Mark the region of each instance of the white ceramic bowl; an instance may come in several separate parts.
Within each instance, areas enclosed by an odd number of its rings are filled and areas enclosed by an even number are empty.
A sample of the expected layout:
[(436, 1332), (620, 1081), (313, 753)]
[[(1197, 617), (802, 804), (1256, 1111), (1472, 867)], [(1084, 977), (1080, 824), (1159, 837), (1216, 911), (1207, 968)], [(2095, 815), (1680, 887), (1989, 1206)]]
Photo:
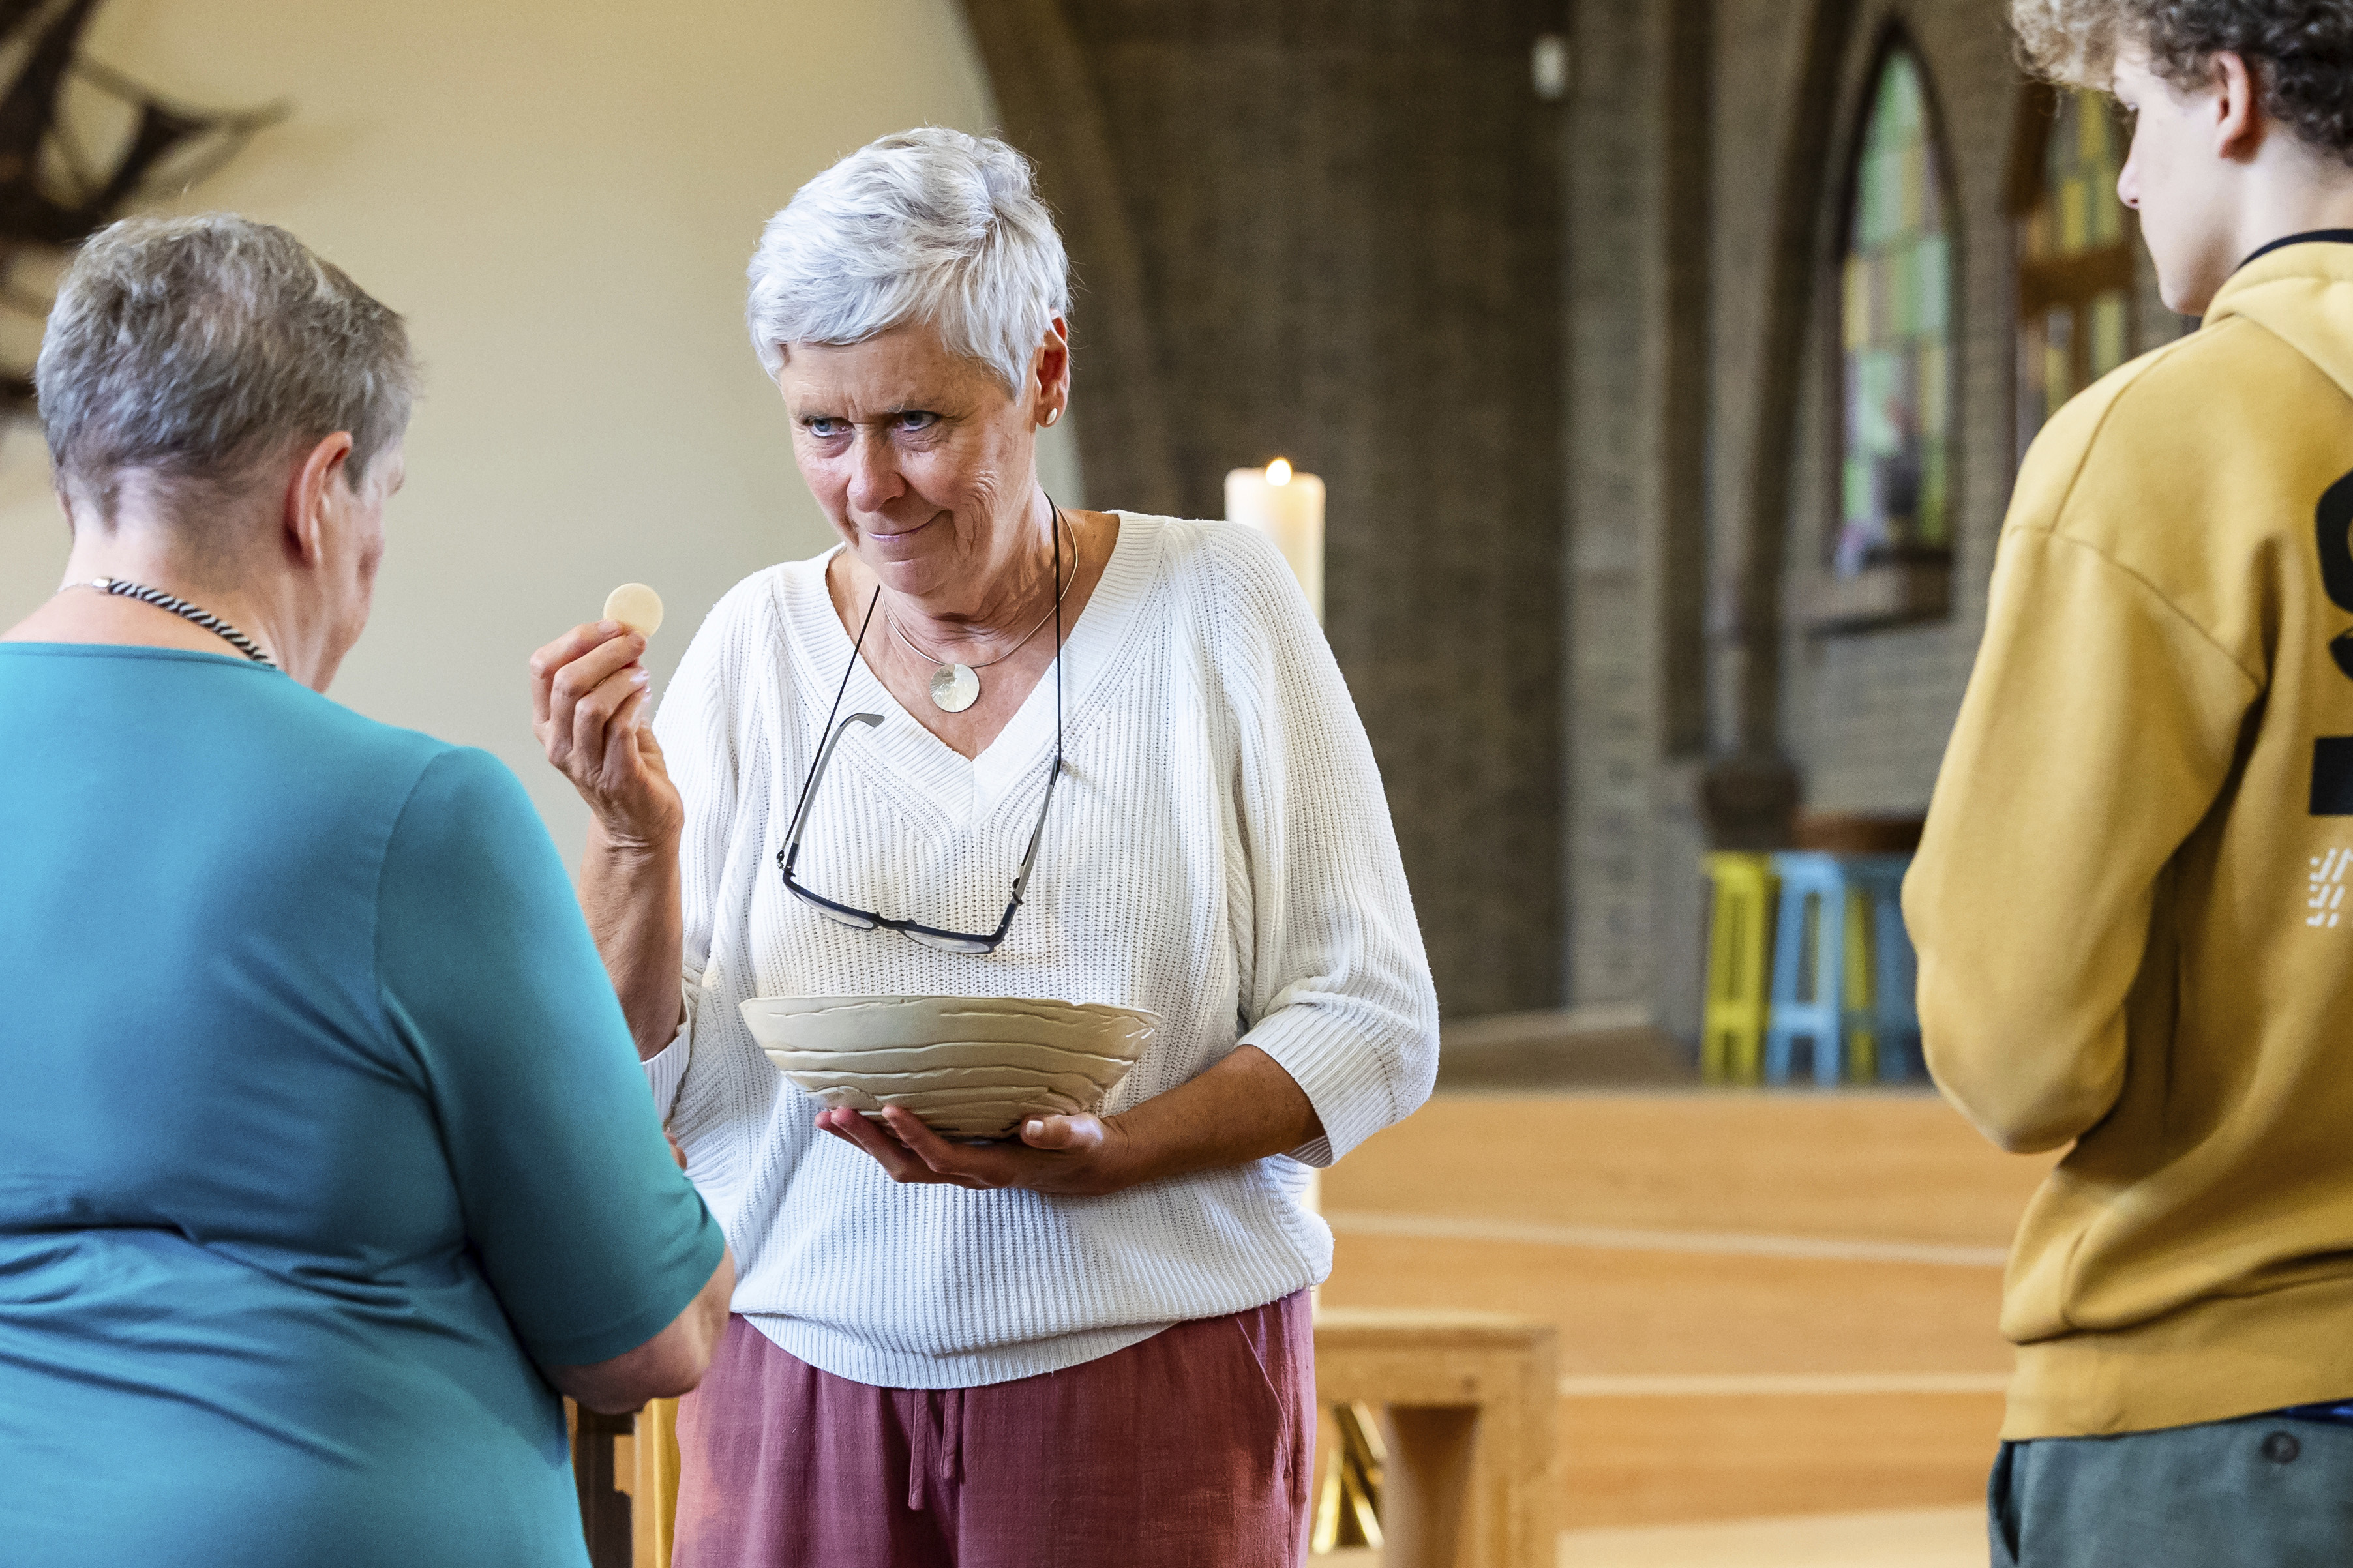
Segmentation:
[(740, 1004), (746, 1025), (773, 1064), (800, 1089), (833, 1106), (877, 1116), (887, 1104), (903, 1106), (944, 1137), (976, 1139), (1009, 1136), (1026, 1116), (1099, 1111), (1107, 1095), (1131, 1068), (1159, 1027), (1157, 1016), (1133, 1008), (1038, 999), (951, 997), (754, 997)]

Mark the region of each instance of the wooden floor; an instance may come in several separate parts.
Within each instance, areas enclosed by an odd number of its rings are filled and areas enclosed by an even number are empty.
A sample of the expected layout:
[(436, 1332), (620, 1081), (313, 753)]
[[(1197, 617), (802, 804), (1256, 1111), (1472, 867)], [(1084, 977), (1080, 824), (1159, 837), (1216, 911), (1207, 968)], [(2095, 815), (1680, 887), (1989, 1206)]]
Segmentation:
[(1689, 1525), (1586, 1530), (1563, 1534), (1558, 1568), (1988, 1568), (1989, 1552), (1983, 1509), (1975, 1505), (1957, 1509), (1898, 1510)]
[[(1338, 1245), (1327, 1305), (1479, 1307), (1549, 1319), (1560, 1328), (1561, 1524), (1598, 1552), (1632, 1550), (1612, 1531), (1805, 1514), (1951, 1520), (1978, 1505), (1995, 1441), (2010, 1352), (1994, 1330), (2004, 1249), (2021, 1208), (2049, 1161), (2001, 1155), (1926, 1092), (1665, 1092), (1446, 1094), (1326, 1173), (1323, 1201)], [(1760, 1556), (1738, 1561), (1842, 1563), (1864, 1559)], [(1944, 1563), (1930, 1555), (1885, 1558), (1890, 1564)]]
[[(1987, 1568), (1989, 1556), (1982, 1509), (1972, 1507), (1726, 1521), (1693, 1525), (1604, 1528), (1567, 1531), (1559, 1538), (1558, 1568)], [(1312, 1560), (1318, 1568), (1378, 1568), (1382, 1557), (1377, 1551), (1342, 1551)]]

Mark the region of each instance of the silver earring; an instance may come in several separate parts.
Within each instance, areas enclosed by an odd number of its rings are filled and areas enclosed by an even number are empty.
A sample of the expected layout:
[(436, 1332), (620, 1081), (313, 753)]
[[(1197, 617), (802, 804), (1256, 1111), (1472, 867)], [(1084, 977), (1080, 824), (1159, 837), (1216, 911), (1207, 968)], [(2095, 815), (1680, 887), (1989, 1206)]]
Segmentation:
[(1043, 420), (1043, 424), (1048, 426), (1054, 425), (1059, 419), (1061, 410), (1058, 407), (1048, 411)]

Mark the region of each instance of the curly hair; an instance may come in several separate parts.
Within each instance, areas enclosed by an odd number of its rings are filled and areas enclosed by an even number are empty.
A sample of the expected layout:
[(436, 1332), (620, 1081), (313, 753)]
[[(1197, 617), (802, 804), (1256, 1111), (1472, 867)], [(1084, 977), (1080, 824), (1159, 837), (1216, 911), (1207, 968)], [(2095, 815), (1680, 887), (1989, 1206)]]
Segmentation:
[(2031, 73), (2070, 85), (2106, 90), (2120, 45), (2144, 49), (2156, 73), (2177, 88), (2190, 89), (2205, 83), (2211, 57), (2223, 50), (2240, 54), (2255, 75), (2264, 111), (2311, 146), (2353, 163), (2353, 6), (2341, 0), (2011, 0), (2010, 11), (2022, 62)]

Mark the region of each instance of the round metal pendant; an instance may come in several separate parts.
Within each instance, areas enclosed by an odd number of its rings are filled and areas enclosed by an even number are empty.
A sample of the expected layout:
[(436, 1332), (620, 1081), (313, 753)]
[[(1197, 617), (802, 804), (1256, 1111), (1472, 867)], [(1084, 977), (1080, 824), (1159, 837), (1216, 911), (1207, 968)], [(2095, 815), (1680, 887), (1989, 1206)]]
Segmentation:
[(973, 668), (960, 663), (941, 666), (931, 678), (929, 689), (931, 698), (936, 707), (946, 712), (961, 712), (972, 706), (980, 694), (980, 679)]

